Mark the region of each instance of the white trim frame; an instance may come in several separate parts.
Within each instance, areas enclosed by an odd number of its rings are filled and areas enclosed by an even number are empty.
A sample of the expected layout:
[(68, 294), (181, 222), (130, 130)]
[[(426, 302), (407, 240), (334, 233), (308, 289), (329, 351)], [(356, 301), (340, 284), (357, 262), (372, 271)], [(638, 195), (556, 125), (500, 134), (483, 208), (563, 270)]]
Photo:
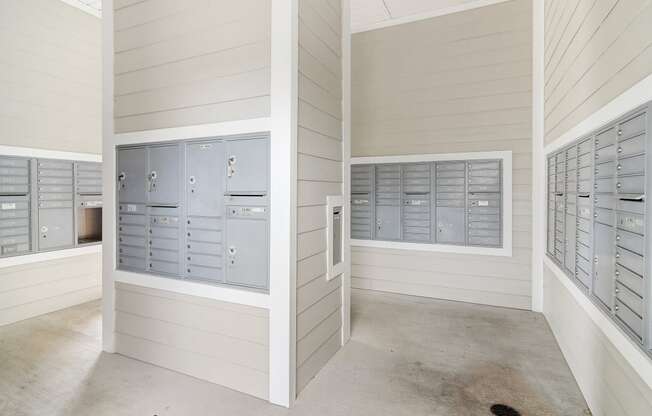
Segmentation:
[(343, 255), (346, 260), (344, 264), (344, 271), (342, 275), (342, 346), (350, 340), (351, 332), (351, 262), (350, 215), (346, 214), (350, 212), (350, 184), (351, 138), (351, 57), (350, 0), (342, 0), (341, 6), (342, 12), (342, 110), (342, 176), (343, 180), (342, 191), (344, 198), (344, 244)]
[(423, 251), (496, 256), (511, 257), (513, 241), (512, 230), (513, 213), (512, 188), (512, 151), (494, 151), (492, 152), (452, 153), (442, 154), (408, 155), (393, 156), (363, 157), (351, 158), (351, 165), (362, 164), (408, 163), (466, 160), (501, 159), (503, 164), (502, 192), (503, 198), (502, 222), (503, 226), (503, 248), (497, 248), (436, 244), (429, 244), (372, 240), (363, 240), (351, 239), (351, 246)]
[[(59, 0), (68, 5), (78, 9), (93, 16), (102, 19), (102, 13), (96, 9), (85, 4), (77, 0)], [(107, 0), (102, 0), (103, 7), (106, 7)]]
[(270, 235), (274, 237), (270, 245), (269, 382), (269, 402), (288, 408), (292, 406), (296, 397), (296, 280), (297, 258), (297, 154), (298, 119), (298, 43), (299, 21), (298, 0), (272, 0), (271, 15), (271, 148)]
[(546, 207), (547, 199), (545, 193), (536, 190), (547, 189), (546, 176), (546, 161), (544, 151), (544, 140), (545, 134), (544, 121), (545, 103), (544, 99), (545, 73), (544, 48), (544, 1), (534, 1), (533, 6), (533, 43), (532, 110), (532, 179), (533, 189), (531, 197), (532, 201), (532, 275), (531, 296), (532, 300), (531, 309), (536, 312), (543, 312), (543, 261), (547, 236)]
[(482, 7), (498, 4), (510, 0), (475, 0), (462, 4), (443, 8), (428, 12), (414, 14), (398, 18), (392, 18), (371, 24), (352, 28), (351, 33), (358, 33), (375, 30), (428, 19), (446, 15), (470, 10)]
[[(345, 256), (344, 249), (344, 219), (345, 215), (344, 206), (344, 199), (342, 195), (335, 195), (331, 196), (327, 196), (326, 212), (327, 218), (327, 271), (326, 277), (327, 281), (332, 280), (343, 273), (345, 263), (349, 258)], [(333, 239), (334, 231), (334, 224), (333, 217), (336, 208), (339, 208), (340, 212), (340, 239), (340, 251), (341, 255), (340, 262), (336, 264), (333, 263), (334, 249), (334, 243)]]
[(98, 154), (88, 153), (81, 153), (46, 149), (12, 146), (0, 145), (0, 155), (5, 156), (10, 156), (30, 158), (51, 159), (70, 160), (86, 162), (102, 162), (102, 156)]

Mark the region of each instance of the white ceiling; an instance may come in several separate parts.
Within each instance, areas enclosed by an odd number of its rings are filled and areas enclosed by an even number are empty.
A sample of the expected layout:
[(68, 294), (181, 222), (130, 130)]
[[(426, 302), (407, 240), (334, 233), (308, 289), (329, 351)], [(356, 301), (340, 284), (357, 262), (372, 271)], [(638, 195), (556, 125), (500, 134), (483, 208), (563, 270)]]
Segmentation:
[(505, 0), (351, 0), (351, 23), (352, 31), (356, 32), (408, 22), (469, 9), (496, 3)]

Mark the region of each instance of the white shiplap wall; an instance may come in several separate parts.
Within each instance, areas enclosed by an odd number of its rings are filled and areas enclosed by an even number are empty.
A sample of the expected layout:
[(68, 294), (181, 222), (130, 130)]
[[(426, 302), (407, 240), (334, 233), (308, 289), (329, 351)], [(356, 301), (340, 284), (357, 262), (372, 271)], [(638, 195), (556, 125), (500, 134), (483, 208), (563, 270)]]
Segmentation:
[[(633, 108), (622, 107), (619, 111), (613, 106), (628, 100), (614, 100), (622, 94), (640, 95), (630, 91), (631, 87), (652, 74), (652, 0), (546, 0), (545, 5), (545, 143), (554, 147), (565, 140), (569, 130), (577, 131), (578, 138), (601, 126), (590, 121), (606, 107), (614, 114), (624, 114)], [(544, 298), (543, 311), (566, 359), (594, 415), (613, 415), (640, 416), (652, 414), (652, 385), (649, 381), (649, 358), (635, 347), (623, 348), (623, 344), (630, 344), (629, 339), (610, 322), (574, 286), (568, 285), (567, 276), (544, 265)], [(641, 371), (648, 373), (647, 382), (641, 375)], [(634, 365), (635, 361), (642, 361), (646, 365)]]
[(342, 308), (342, 286), (340, 277), (330, 281), (326, 281), (326, 196), (342, 194), (342, 86), (341, 15), (340, 0), (299, 0), (299, 75), (298, 134), (298, 188), (297, 319), (297, 391), (299, 393), (341, 346)]
[(99, 19), (61, 1), (45, 0), (2, 0), (0, 4), (0, 131), (0, 144), (53, 150), (101, 154), (101, 24)]
[(352, 247), (352, 283), (354, 287), (527, 309), (531, 307), (531, 111), (532, 11), (530, 0), (514, 0), (499, 4), (392, 27), (355, 34), (352, 43), (352, 156), (376, 156), (509, 150), (513, 151), (513, 257), (500, 257), (408, 251), (376, 248)]
[(545, 37), (545, 121), (546, 143), (552, 143), (565, 132), (602, 107), (652, 72), (652, 3), (648, 0), (574, 0), (568, 1), (550, 0), (546, 2)]
[(116, 0), (114, 4), (115, 40), (115, 122), (116, 133), (195, 125), (267, 117), (270, 113), (270, 0), (190, 0), (186, 1), (166, 0)]
[(269, 397), (269, 312), (264, 309), (207, 299), (121, 283), (116, 283), (115, 326), (116, 352), (218, 384), (264, 399)]
[[(58, 0), (0, 0), (0, 121), (0, 145), (54, 151), (97, 154), (101, 151), (101, 23), (98, 18)], [(60, 259), (0, 268), (0, 326), (99, 298), (101, 294), (101, 254), (93, 253)], [(31, 154), (31, 150), (17, 153)]]

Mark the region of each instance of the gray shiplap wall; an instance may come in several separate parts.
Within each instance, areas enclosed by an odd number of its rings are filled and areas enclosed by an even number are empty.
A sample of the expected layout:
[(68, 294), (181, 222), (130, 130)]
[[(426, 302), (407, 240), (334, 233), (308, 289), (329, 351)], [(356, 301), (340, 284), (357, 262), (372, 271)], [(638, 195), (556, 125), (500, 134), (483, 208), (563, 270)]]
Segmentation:
[(115, 324), (116, 351), (121, 354), (148, 362), (237, 390), (267, 400), (269, 392), (269, 312), (265, 309), (257, 308), (120, 283), (116, 283)]
[(115, 46), (115, 128), (117, 133), (266, 117), (270, 115), (270, 0), (241, 0), (236, 2), (229, 0), (119, 0), (114, 2)]
[(532, 9), (530, 0), (515, 0), (417, 22), (356, 34), (352, 41), (352, 157), (511, 150), (513, 155), (513, 257), (504, 257), (437, 253), (374, 248), (352, 247), (352, 287), (527, 309), (531, 304), (531, 114)]
[(341, 346), (342, 306), (342, 291), (341, 278), (326, 281), (326, 196), (342, 194), (342, 91), (341, 12), (339, 0), (299, 0), (299, 58), (298, 189), (297, 318), (297, 392), (301, 391)]
[(652, 2), (646, 0), (547, 0), (545, 7), (545, 119), (546, 143), (551, 143), (565, 132), (602, 107), (652, 72)]
[(101, 154), (101, 87), (101, 23), (99, 19), (78, 9), (59, 1), (45, 0), (2, 0), (0, 4), (0, 46), (2, 50), (0, 67), (0, 144), (64, 151), (92, 153)]

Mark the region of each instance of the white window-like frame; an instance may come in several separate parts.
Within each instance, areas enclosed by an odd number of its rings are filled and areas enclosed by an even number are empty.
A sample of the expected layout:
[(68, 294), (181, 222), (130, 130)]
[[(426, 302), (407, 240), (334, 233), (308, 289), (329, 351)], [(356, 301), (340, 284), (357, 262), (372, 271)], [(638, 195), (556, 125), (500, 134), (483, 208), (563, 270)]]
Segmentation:
[(483, 247), (440, 244), (385, 241), (377, 240), (368, 240), (350, 239), (351, 247), (368, 247), (407, 250), (496, 256), (511, 257), (513, 240), (512, 229), (513, 202), (512, 197), (512, 180), (513, 172), (512, 151), (492, 151), (490, 152), (452, 153), (438, 154), (408, 155), (368, 157), (357, 157), (351, 158), (351, 165), (433, 162), (444, 161), (497, 159), (502, 161), (502, 207), (502, 223), (503, 247)]
[[(344, 272), (345, 257), (344, 244), (344, 198), (340, 195), (335, 196), (327, 196), (327, 259), (328, 263), (327, 270), (327, 280), (332, 280)], [(339, 221), (335, 221), (336, 216), (339, 216)], [(335, 259), (336, 253), (338, 253), (338, 260)]]

